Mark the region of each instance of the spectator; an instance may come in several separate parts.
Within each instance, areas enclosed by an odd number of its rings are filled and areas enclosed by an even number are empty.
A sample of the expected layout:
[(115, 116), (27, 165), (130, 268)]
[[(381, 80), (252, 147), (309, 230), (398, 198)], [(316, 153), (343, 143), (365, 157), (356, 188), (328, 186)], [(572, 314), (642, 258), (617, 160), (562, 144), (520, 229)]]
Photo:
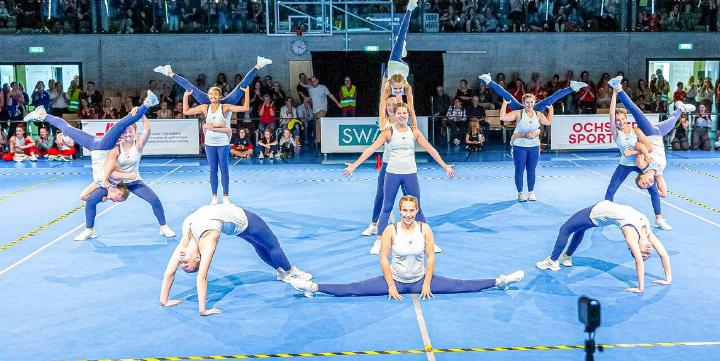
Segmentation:
[(465, 135), (465, 142), (467, 146), (467, 150), (470, 152), (476, 152), (481, 151), (485, 138), (480, 129), (479, 123), (475, 121), (469, 121), (469, 129)]
[(313, 109), (312, 102), (311, 98), (308, 96), (303, 99), (303, 103), (296, 108), (296, 113), (298, 117), (301, 121), (305, 130), (305, 144), (310, 144), (315, 137), (314, 133), (316, 120), (315, 119), (315, 113)]
[(187, 0), (183, 0), (181, 7), (180, 5), (181, 22), (181, 26), (184, 30), (186, 25), (191, 25), (192, 32), (196, 32), (200, 26), (199, 22), (200, 22), (202, 16), (201, 11), (199, 4), (195, 1)]
[(168, 102), (164, 101), (163, 100), (160, 104), (160, 109), (155, 112), (157, 117), (157, 119), (172, 119), (173, 117), (173, 111), (169, 106)]
[(432, 102), (432, 115), (435, 117), (441, 117), (446, 115), (448, 110), (451, 105), (451, 101), (448, 95), (445, 94), (443, 86), (436, 86), (436, 94), (431, 98)]
[(439, 18), (440, 30), (442, 32), (456, 32), (460, 30), (460, 19), (459, 15), (455, 12), (455, 6), (449, 5), (447, 12), (443, 13)]
[(342, 117), (356, 117), (356, 111), (357, 93), (356, 86), (352, 84), (351, 79), (348, 75), (344, 79), (344, 83), (341, 87), (339, 93), (340, 105), (342, 112)]
[(231, 143), (231, 148), (230, 152), (232, 156), (241, 159), (251, 158), (253, 151), (253, 146), (249, 134), (248, 130), (245, 128), (238, 128), (236, 136), (233, 139)]
[(167, 25), (167, 31), (171, 33), (179, 32), (179, 20), (181, 13), (181, 6), (178, 1), (167, 1), (163, 3), (165, 3), (167, 7), (168, 22)]
[(72, 82), (67, 92), (68, 102), (69, 104), (67, 110), (72, 113), (77, 112), (80, 108), (80, 100), (81, 92), (78, 86), (79, 77), (76, 77)]
[(692, 2), (686, 2), (684, 11), (680, 17), (682, 25), (685, 31), (691, 31), (689, 32), (695, 31), (697, 26), (698, 20), (692, 9)]
[(711, 144), (709, 137), (709, 131), (712, 126), (712, 121), (709, 113), (710, 105), (707, 101), (699, 102), (698, 113), (693, 121), (692, 138), (692, 150), (696, 150), (700, 149), (705, 150), (710, 150)]
[(53, 148), (54, 144), (53, 138), (48, 134), (48, 129), (44, 127), (40, 127), (38, 131), (39, 135), (36, 143), (37, 151), (37, 155), (41, 157), (47, 157), (49, 150)]
[(596, 96), (593, 82), (589, 80), (589, 74), (586, 70), (581, 73), (581, 81), (589, 85), (581, 89), (578, 93), (579, 106), (581, 114), (595, 114), (597, 109), (596, 104)]
[(70, 161), (75, 153), (76, 151), (74, 142), (71, 138), (63, 136), (63, 134), (59, 129), (55, 136), (55, 147), (50, 149), (48, 152), (48, 160), (53, 161), (53, 160), (62, 161)]
[(77, 33), (79, 29), (78, 9), (77, 9), (75, 0), (67, 0), (63, 9), (63, 17), (64, 25), (62, 31), (66, 33)]
[(11, 17), (4, 1), (0, 1), (0, 27), (5, 28), (3, 27), (7, 27), (8, 19)]
[(715, 90), (709, 77), (703, 79), (698, 92), (698, 103), (701, 104), (704, 102), (708, 103), (707, 108), (708, 108), (708, 112), (712, 109), (712, 105), (713, 99), (715, 95)]
[(643, 79), (639, 79), (637, 85), (637, 89), (635, 93), (636, 97), (643, 96), (645, 101), (645, 102), (649, 102), (652, 96), (650, 89), (647, 85), (646, 81)]
[(259, 159), (262, 159), (266, 157), (273, 159), (277, 151), (277, 147), (278, 143), (274, 136), (272, 131), (268, 127), (262, 131), (259, 141), (258, 139), (259, 154), (258, 155)]
[(318, 143), (321, 141), (321, 128), (322, 118), (324, 118), (327, 113), (328, 108), (327, 105), (327, 100), (328, 96), (340, 109), (340, 104), (334, 96), (329, 91), (325, 86), (320, 84), (317, 76), (313, 76), (310, 80), (311, 85), (308, 89), (309, 96), (312, 100), (313, 108), (315, 112), (316, 125), (315, 138)]
[(24, 127), (21, 124), (16, 127), (15, 133), (9, 140), (9, 152), (3, 156), (3, 160), (10, 161), (22, 162), (26, 160), (37, 161), (37, 157), (36, 155), (37, 151), (36, 144), (31, 137), (26, 135)]
[(25, 105), (23, 93), (20, 90), (20, 85), (16, 82), (11, 82), (9, 92), (6, 98), (6, 105), (9, 115), (10, 120), (18, 120), (22, 119), (23, 113), (24, 103)]
[(632, 99), (635, 97), (635, 93), (630, 84), (629, 79), (625, 78), (623, 78), (623, 80), (621, 82), (621, 86), (624, 92)]
[(688, 136), (687, 133), (689, 127), (687, 113), (682, 113), (678, 122), (675, 127), (675, 132), (673, 138), (671, 142), (672, 149), (677, 151), (680, 150), (686, 151), (689, 150)]
[(535, 72), (531, 76), (531, 82), (530, 87), (528, 91), (536, 97), (537, 101), (539, 101), (546, 98), (548, 94), (546, 88), (542, 86), (541, 79), (539, 73)]
[(272, 84), (271, 88), (269, 92), (271, 96), (272, 99), (271, 99), (273, 103), (278, 105), (280, 104), (284, 104), (285, 100), (287, 97), (286, 93), (284, 91), (281, 87), (280, 83), (276, 81), (274, 81), (270, 84)]
[(480, 103), (480, 97), (476, 95), (472, 97), (472, 102), (470, 106), (465, 109), (467, 118), (472, 118), (485, 119), (485, 111), (484, 107)]
[(22, 83), (18, 83), (18, 90), (22, 97), (23, 102), (22, 103), (21, 111), (23, 115), (27, 113), (28, 112), (28, 108), (27, 108), (30, 103), (31, 99), (27, 92), (25, 91), (24, 86)]
[(305, 98), (310, 96), (309, 95), (308, 89), (311, 85), (309, 84), (306, 76), (305, 73), (300, 73), (299, 76), (299, 82), (297, 86), (296, 85), (296, 90), (299, 96), (301, 101)]
[(100, 119), (118, 119), (119, 111), (112, 106), (112, 102), (110, 98), (106, 98), (100, 112)]
[(715, 84), (715, 101), (717, 112), (719, 115), (720, 113), (720, 76), (719, 76)]
[(610, 106), (610, 99), (612, 94), (612, 90), (608, 84), (608, 80), (603, 77), (601, 80), (597, 89), (597, 98), (596, 102), (597, 108), (608, 109)]
[(91, 81), (86, 83), (86, 90), (81, 94), (80, 99), (84, 99), (88, 101), (89, 106), (93, 107), (96, 111), (99, 110), (102, 104), (102, 94), (96, 90), (96, 86), (94, 82)]
[(278, 156), (282, 159), (292, 158), (293, 157), (296, 144), (295, 140), (292, 135), (289, 129), (284, 129), (281, 137), (279, 141), (279, 149)]
[[(576, 106), (578, 102), (578, 97), (579, 97), (578, 93), (574, 92), (574, 93), (567, 97), (563, 100), (564, 104), (564, 114), (576, 114), (577, 110)], [(571, 70), (567, 70), (564, 79), (561, 83), (560, 88), (564, 88), (569, 87), (571, 83), (574, 79), (574, 72)]]
[(173, 119), (184, 119), (185, 117), (182, 110), (182, 104), (183, 103), (179, 102), (175, 104), (174, 113)]
[(276, 113), (274, 105), (269, 94), (265, 94), (263, 97), (263, 103), (259, 105), (258, 109), (259, 119), (258, 129), (262, 132), (265, 128), (276, 129)]
[(231, 89), (226, 77), (225, 73), (220, 72), (218, 75), (214, 86), (220, 88), (222, 96), (223, 97), (227, 96), (230, 93)]
[(673, 95), (673, 102), (682, 101), (680, 102), (685, 102), (687, 97), (687, 93), (683, 90), (684, 86), (682, 82), (678, 82), (677, 84), (677, 88)]
[(462, 106), (461, 100), (459, 98), (455, 98), (453, 102), (453, 106), (448, 109), (445, 124), (449, 136), (453, 139), (453, 143), (456, 145), (460, 145), (460, 134), (463, 134), (464, 125), (466, 121), (466, 113)]
[[(559, 77), (559, 74), (554, 74), (550, 81), (546, 85), (546, 96), (549, 96), (561, 89)], [(555, 112), (564, 113), (564, 102), (565, 101), (561, 100), (553, 104), (554, 110)]]
[(92, 26), (91, 7), (90, 0), (77, 0), (77, 20), (78, 18), (77, 32), (85, 34), (92, 32)]
[(264, 102), (263, 98), (262, 83), (259, 81), (254, 81), (253, 86), (250, 103), (251, 107), (251, 118), (258, 118), (259, 116), (258, 112), (259, 106)]
[(688, 89), (686, 93), (687, 100), (686, 100), (688, 104), (696, 105), (697, 103), (697, 99), (698, 89), (697, 84), (695, 81), (695, 77), (691, 75), (688, 80)]
[(643, 112), (649, 112), (651, 111), (651, 107), (648, 101), (645, 96), (646, 95), (641, 94), (636, 98), (635, 103)]
[(699, 5), (701, 12), (699, 23), (704, 27), (703, 30), (706, 31), (717, 31), (717, 12), (718, 12), (716, 0), (700, 0)]
[(472, 103), (473, 91), (468, 87), (468, 83), (466, 79), (461, 79), (459, 85), (456, 92), (455, 99), (460, 99), (462, 104), (463, 108), (467, 108)]
[(38, 0), (26, 0), (16, 2), (17, 33), (21, 33), (21, 29), (26, 29), (37, 30), (37, 26), (39, 22), (40, 16), (40, 4)]
[(38, 81), (32, 94), (32, 104), (34, 107), (43, 106), (46, 110), (50, 109), (50, 94), (45, 90), (45, 86), (42, 81)]
[(69, 101), (67, 94), (63, 91), (61, 82), (56, 82), (53, 90), (52, 88), (49, 94), (51, 102), (51, 111), (52, 115), (59, 117), (63, 114), (67, 112)]
[(80, 102), (81, 106), (79, 111), (77, 112), (79, 120), (80, 119), (97, 119), (97, 114), (94, 108), (90, 106), (87, 100), (88, 99), (82, 99)]
[[(293, 119), (298, 119), (296, 108), (293, 106), (293, 102), (292, 98), (286, 98), (284, 104), (279, 111), (280, 127), (282, 129), (288, 127), (288, 123)], [(299, 134), (299, 129), (300, 125), (298, 125), (298, 136)]]
[(162, 91), (160, 95), (160, 102), (167, 102), (169, 107), (172, 108), (176, 102), (175, 98), (172, 93), (171, 87), (167, 84), (163, 84)]
[[(123, 117), (127, 115), (134, 106), (132, 98), (128, 96), (127, 96), (123, 98), (121, 107), (119, 111), (119, 117)], [(181, 106), (182, 107), (182, 103), (179, 103)], [(182, 108), (181, 109), (182, 112)]]

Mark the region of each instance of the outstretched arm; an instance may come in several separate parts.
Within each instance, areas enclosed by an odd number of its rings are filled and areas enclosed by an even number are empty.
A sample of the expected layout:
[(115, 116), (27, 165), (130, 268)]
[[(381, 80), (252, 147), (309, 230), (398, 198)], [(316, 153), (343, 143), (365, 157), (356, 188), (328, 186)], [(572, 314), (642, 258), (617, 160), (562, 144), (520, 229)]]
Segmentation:
[(651, 232), (648, 239), (651, 244), (658, 254), (661, 259), (661, 261), (664, 271), (665, 276), (665, 280), (656, 280), (652, 282), (659, 284), (668, 285), (672, 283), (672, 274), (669, 255), (660, 240)]
[(411, 118), (412, 126), (412, 127), (417, 128), (417, 121), (414, 106), (414, 97), (413, 93), (412, 88), (409, 84), (405, 83), (405, 92), (407, 97), (407, 101), (408, 111)]
[(506, 113), (508, 104), (510, 104), (505, 100), (503, 100), (500, 111), (500, 120), (504, 122), (511, 122), (516, 120), (516, 115), (515, 111), (512, 111), (508, 113)]
[(625, 290), (635, 293), (640, 293), (644, 292), (644, 263), (641, 252), (639, 246), (639, 235), (634, 227), (626, 226), (622, 228), (622, 232), (625, 238), (627, 245), (631, 252), (635, 260), (636, 266), (636, 270), (638, 281), (638, 287), (636, 288), (632, 287)]
[(426, 267), (425, 277), (422, 288), (420, 299), (430, 298), (434, 296), (431, 291), (431, 285), (435, 264), (435, 256), (434, 235), (429, 225), (422, 223), (418, 223), (422, 228), (425, 239)]
[(609, 112), (610, 124), (611, 130), (614, 136), (616, 136), (618, 131), (616, 127), (615, 122), (616, 118), (615, 113), (617, 105), (617, 92), (613, 89), (610, 103)]
[(220, 231), (212, 230), (204, 233), (199, 242), (201, 258), (197, 274), (196, 285), (198, 296), (199, 315), (206, 316), (222, 312), (218, 308), (206, 309), (207, 291), (208, 280), (207, 282), (209, 268), (212, 261), (218, 240), (220, 236)]
[(224, 106), (224, 110), (226, 111), (230, 111), (235, 113), (240, 112), (246, 112), (250, 110), (250, 96), (249, 89), (250, 88), (246, 87), (245, 88), (241, 88), (244, 92), (244, 100), (242, 105), (237, 105), (225, 104)]
[(536, 113), (538, 114), (539, 122), (543, 125), (550, 126), (553, 119), (554, 112), (554, 108), (552, 104), (547, 106), (547, 115), (540, 112)]
[(201, 114), (207, 111), (207, 106), (209, 105), (202, 104), (192, 108), (189, 107), (189, 98), (192, 93), (193, 92), (185, 92), (183, 96), (183, 114), (186, 115), (194, 115)]
[(160, 300), (160, 304), (165, 307), (174, 306), (183, 302), (180, 300), (173, 300), (169, 299), (170, 291), (174, 281), (176, 271), (179, 264), (179, 257), (181, 246), (187, 242), (187, 234), (185, 234), (174, 250), (166, 267), (161, 288)]
[(346, 163), (347, 167), (344, 169), (343, 173), (348, 176), (352, 175), (353, 171), (361, 164), (383, 144), (389, 140), (391, 134), (389, 130), (384, 130), (378, 137), (373, 144), (368, 147), (360, 156), (354, 163)]
[(423, 135), (417, 128), (413, 128), (413, 132), (419, 145), (425, 149), (428, 153), (446, 172), (449, 178), (454, 178), (455, 174), (454, 170), (452, 165), (447, 165), (437, 151), (426, 139)]
[(137, 144), (138, 152), (140, 152), (141, 153), (149, 138), (151, 134), (151, 125), (149, 120), (147, 117), (143, 116), (142, 120), (143, 124), (143, 132), (138, 140)]
[(394, 231), (393, 227), (386, 227), (381, 236), (380, 264), (383, 275), (388, 286), (388, 292), (389, 298), (392, 298), (396, 300), (403, 300), (404, 298), (397, 290), (394, 279), (393, 279), (389, 261), (394, 235)]

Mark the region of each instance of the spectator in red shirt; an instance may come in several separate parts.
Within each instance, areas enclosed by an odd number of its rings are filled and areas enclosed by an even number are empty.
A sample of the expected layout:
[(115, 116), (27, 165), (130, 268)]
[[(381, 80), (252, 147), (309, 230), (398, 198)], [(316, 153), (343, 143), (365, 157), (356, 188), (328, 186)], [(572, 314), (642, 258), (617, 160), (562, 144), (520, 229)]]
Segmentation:
[(88, 99), (81, 99), (81, 108), (79, 109), (77, 114), (80, 119), (97, 119), (97, 113), (96, 113), (94, 108), (90, 106), (90, 105), (87, 100)]
[(269, 94), (264, 94), (262, 98), (263, 98), (263, 103), (258, 106), (259, 122), (258, 129), (262, 132), (267, 127), (274, 129), (276, 128), (275, 124), (276, 118), (276, 112), (274, 108), (274, 104), (271, 102), (271, 98)]
[(676, 87), (678, 87), (674, 93), (673, 97), (673, 101), (680, 101), (685, 102), (686, 98), (687, 98), (687, 94), (683, 89), (684, 85), (682, 82), (678, 82)]

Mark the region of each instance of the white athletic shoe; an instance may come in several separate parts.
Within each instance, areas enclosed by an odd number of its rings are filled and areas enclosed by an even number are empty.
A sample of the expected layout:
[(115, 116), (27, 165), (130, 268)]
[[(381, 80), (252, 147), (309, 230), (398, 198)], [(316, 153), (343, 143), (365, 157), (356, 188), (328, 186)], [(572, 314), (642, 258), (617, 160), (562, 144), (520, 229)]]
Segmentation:
[(213, 205), (217, 205), (219, 202), (218, 203), (218, 198), (217, 196), (213, 196), (211, 199), (211, 203), (209, 204)]
[(305, 297), (312, 298), (315, 291), (317, 293), (318, 285), (310, 280), (300, 279), (294, 279), (289, 282), (292, 287), (299, 291), (303, 292)]
[(97, 237), (97, 234), (94, 229), (89, 229), (87, 228), (73, 239), (76, 241), (82, 241)]
[(164, 66), (159, 66), (155, 68), (154, 69), (155, 72), (162, 74), (169, 77), (172, 70), (170, 65), (162, 65)]
[(67, 162), (70, 162), (72, 159), (72, 157), (70, 156), (60, 156), (60, 160)]
[(683, 113), (690, 113), (695, 111), (696, 109), (695, 105), (690, 104), (686, 104), (681, 101), (676, 101), (675, 103), (675, 107), (676, 109), (680, 109)]
[(440, 253), (442, 252), (442, 248), (439, 245), (435, 244), (434, 245), (434, 252), (436, 253)]
[(537, 199), (535, 194), (534, 191), (529, 191), (527, 196), (527, 200), (530, 201), (536, 201)]
[(407, 6), (406, 11), (410, 11), (412, 12), (418, 5), (418, 1), (416, 0), (409, 0)]
[(229, 196), (223, 196), (223, 204), (232, 204), (230, 200)]
[(523, 202), (527, 201), (527, 196), (522, 192), (518, 192), (518, 196), (517, 198), (518, 202)]
[(272, 60), (268, 58), (263, 58), (265, 57), (258, 56), (257, 59), (256, 64), (260, 66), (260, 68), (262, 68), (268, 65), (272, 64)]
[(484, 82), (486, 83), (484, 84), (490, 84), (490, 83), (492, 80), (490, 73), (486, 73), (481, 75), (480, 74), (479, 79)]
[(29, 158), (29, 160), (34, 162), (38, 160), (37, 157), (33, 152), (29, 157), (28, 160)]
[(370, 250), (370, 254), (373, 255), (377, 255), (380, 253), (381, 245), (381, 241), (378, 239), (377, 238), (374, 242), (374, 243)]
[(588, 86), (585, 82), (570, 81), (570, 86), (574, 92), (576, 92), (583, 88), (587, 87)]
[(619, 76), (613, 78), (608, 81), (608, 85), (612, 88), (616, 90), (618, 92), (622, 90), (623, 90), (622, 87), (621, 82), (623, 79), (623, 77), (619, 75)]
[(299, 270), (296, 266), (292, 266), (290, 271), (286, 272), (279, 268), (277, 270), (277, 280), (285, 282), (290, 284), (292, 280), (296, 279), (300, 279), (310, 281), (314, 277), (310, 273)]
[(171, 238), (176, 236), (176, 233), (170, 229), (167, 225), (163, 225), (159, 227), (159, 234), (163, 235), (164, 237)]
[(371, 224), (360, 234), (363, 236), (369, 236), (376, 235), (378, 231), (377, 225)]
[(660, 218), (655, 220), (654, 227), (665, 231), (669, 231), (672, 230), (672, 226), (670, 225), (669, 224), (666, 219), (662, 218)]
[(26, 115), (23, 119), (25, 122), (34, 121), (42, 121), (46, 118), (47, 113), (43, 106), (37, 106), (34, 110)]
[(152, 91), (148, 90), (147, 92), (147, 96), (144, 101), (143, 104), (144, 105), (148, 108), (155, 106), (159, 103), (158, 99), (154, 93)]
[(258, 158), (260, 159), (264, 159), (264, 155), (262, 151), (258, 154)]
[(524, 271), (522, 270), (518, 270), (510, 274), (506, 275), (499, 274), (498, 278), (499, 278), (501, 282), (500, 283), (497, 287), (501, 288), (506, 289), (512, 284), (520, 282), (524, 277)]
[(573, 266), (571, 256), (569, 256), (565, 253), (562, 253), (558, 260), (558, 263), (562, 264), (565, 267), (571, 267)]
[(558, 261), (552, 261), (549, 256), (547, 258), (542, 261), (536, 263), (536, 267), (543, 270), (549, 269), (553, 271), (558, 271), (560, 270), (560, 266)]
[(60, 156), (53, 155), (49, 155), (48, 158), (49, 161), (55, 161), (60, 159), (56, 159)]

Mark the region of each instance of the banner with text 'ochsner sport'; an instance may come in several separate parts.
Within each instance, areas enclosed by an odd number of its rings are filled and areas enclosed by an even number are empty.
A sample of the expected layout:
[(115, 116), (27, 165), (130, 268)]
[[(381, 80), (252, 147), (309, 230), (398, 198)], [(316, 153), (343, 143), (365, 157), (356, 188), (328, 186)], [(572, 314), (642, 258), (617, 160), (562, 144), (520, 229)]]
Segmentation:
[[(551, 129), (551, 148), (554, 150), (593, 150), (614, 149), (616, 148), (609, 121), (609, 115), (605, 114), (586, 114), (582, 115), (556, 115), (553, 119)], [(645, 114), (652, 124), (657, 124), (659, 121), (659, 114)], [(628, 122), (631, 126), (635, 125), (634, 118), (628, 113)]]
[[(327, 117), (322, 119), (321, 128), (321, 153), (361, 153), (370, 145), (374, 142), (380, 133), (378, 126), (376, 117), (367, 117), (333, 118)], [(418, 127), (421, 133), (427, 138), (428, 130), (428, 117), (417, 117)], [(425, 151), (416, 142), (416, 151)], [(381, 147), (378, 151), (383, 151)]]

